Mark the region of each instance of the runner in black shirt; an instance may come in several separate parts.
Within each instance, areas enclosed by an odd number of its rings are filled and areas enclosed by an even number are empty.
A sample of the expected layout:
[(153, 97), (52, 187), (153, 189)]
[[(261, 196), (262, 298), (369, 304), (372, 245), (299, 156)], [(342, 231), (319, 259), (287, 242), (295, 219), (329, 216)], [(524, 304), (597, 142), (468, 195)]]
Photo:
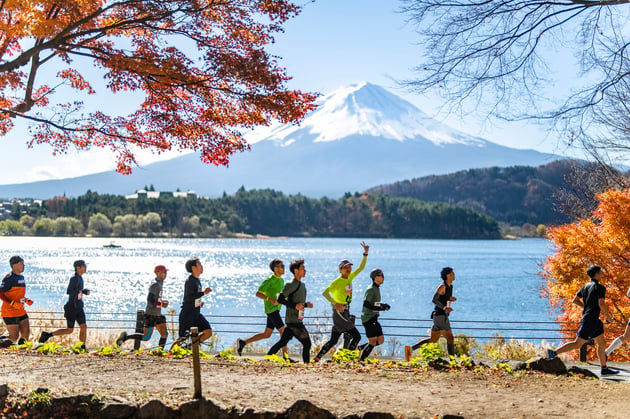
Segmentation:
[(82, 275), (86, 273), (87, 269), (85, 261), (81, 260), (76, 260), (73, 265), (75, 270), (75, 275), (71, 278), (67, 289), (68, 301), (64, 306), (64, 317), (66, 318), (67, 326), (66, 328), (56, 330), (52, 332), (42, 331), (39, 339), (39, 343), (44, 343), (53, 336), (59, 336), (73, 333), (75, 323), (79, 324), (79, 341), (82, 342), (82, 348), (85, 349), (87, 331), (86, 318), (84, 307), (83, 296), (91, 294), (89, 289), (84, 288), (84, 283)]
[(212, 331), (211, 326), (201, 312), (201, 308), (204, 304), (202, 297), (208, 294), (212, 291), (208, 286), (203, 290), (199, 277), (203, 272), (203, 267), (198, 258), (191, 258), (186, 263), (186, 270), (191, 274), (186, 281), (185, 285), (182, 309), (179, 315), (179, 339), (175, 343), (179, 344), (187, 335), (191, 327), (197, 327), (199, 334), (199, 343), (203, 342), (212, 336)]
[(588, 284), (584, 285), (577, 293), (573, 299), (573, 303), (583, 308), (583, 312), (576, 338), (574, 341), (565, 343), (555, 350), (548, 349), (548, 355), (551, 359), (559, 354), (572, 350), (579, 349), (590, 339), (594, 339), (597, 349), (597, 353), (601, 368), (601, 375), (611, 375), (616, 374), (620, 371), (613, 370), (607, 367), (605, 349), (604, 328), (603, 323), (599, 318), (601, 311), (609, 322), (613, 320), (605, 304), (605, 298), (606, 288), (599, 283), (603, 275), (601, 266), (593, 265), (587, 269), (587, 273), (591, 280)]
[(441, 271), (441, 278), (443, 282), (437, 289), (433, 297), (434, 309), (430, 317), (433, 319), (433, 324), (430, 337), (420, 340), (414, 346), (405, 345), (405, 358), (408, 363), (411, 357), (412, 351), (417, 349), (424, 344), (437, 342), (442, 335), (447, 339), (447, 350), (449, 355), (455, 356), (454, 343), (454, 339), (449, 320), (449, 314), (453, 311), (449, 303), (457, 299), (451, 295), (453, 288), (452, 284), (455, 279), (453, 268), (449, 267), (444, 267)]

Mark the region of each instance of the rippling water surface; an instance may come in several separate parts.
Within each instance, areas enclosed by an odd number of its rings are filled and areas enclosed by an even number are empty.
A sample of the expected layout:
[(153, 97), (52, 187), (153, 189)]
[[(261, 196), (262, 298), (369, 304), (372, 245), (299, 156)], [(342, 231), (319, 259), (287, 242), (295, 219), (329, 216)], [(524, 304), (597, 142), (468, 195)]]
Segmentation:
[[(362, 251), (359, 239), (300, 238), (261, 240), (239, 239), (116, 239), (119, 248), (104, 248), (108, 240), (96, 238), (58, 238), (2, 237), (0, 241), (0, 258), (5, 274), (10, 270), (8, 260), (14, 253), (23, 256), (26, 264), (27, 296), (35, 301), (34, 308), (60, 310), (67, 299), (65, 292), (68, 281), (73, 272), (72, 261), (83, 258), (88, 264), (88, 271), (84, 276), (85, 286), (94, 292), (84, 300), (89, 317), (89, 312), (131, 312), (144, 308), (148, 286), (153, 278), (153, 267), (158, 264), (165, 264), (170, 271), (164, 285), (164, 297), (171, 301), (172, 307), (179, 309), (187, 276), (183, 263), (191, 256), (199, 256), (204, 266), (202, 281), (213, 289), (203, 309), (203, 313), (218, 315), (242, 315), (263, 314), (262, 301), (254, 297), (258, 285), (269, 273), (268, 262), (275, 257), (281, 257), (287, 265), (285, 280), (290, 280), (288, 261), (302, 256), (306, 261), (308, 298), (315, 304), (312, 314), (324, 315), (330, 312), (329, 305), (321, 295), (322, 290), (338, 274), (337, 263), (346, 257), (356, 264), (360, 262)], [(385, 282), (381, 289), (383, 301), (391, 304), (392, 309), (382, 317), (427, 319), (432, 309), (431, 298), (440, 281), (439, 272), (443, 266), (452, 266), (455, 270), (454, 295), (459, 299), (453, 305), (451, 320), (517, 321), (549, 321), (553, 319), (546, 299), (540, 297), (540, 265), (550, 250), (549, 242), (541, 239), (528, 239), (512, 241), (420, 240), (375, 239), (366, 241), (371, 247), (366, 270), (354, 281), (354, 300), (351, 311), (360, 317), (363, 292), (370, 282), (369, 271), (378, 267), (385, 271)]]

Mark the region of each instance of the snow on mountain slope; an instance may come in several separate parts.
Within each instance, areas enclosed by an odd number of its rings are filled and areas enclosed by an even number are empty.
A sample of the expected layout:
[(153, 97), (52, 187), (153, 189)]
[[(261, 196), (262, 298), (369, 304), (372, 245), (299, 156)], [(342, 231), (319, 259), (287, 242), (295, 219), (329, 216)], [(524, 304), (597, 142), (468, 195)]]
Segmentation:
[(262, 141), (272, 141), (285, 146), (293, 144), (306, 134), (315, 142), (335, 141), (356, 135), (385, 138), (400, 141), (429, 141), (436, 145), (451, 144), (462, 144), (482, 147), (486, 145), (487, 141), (457, 131), (433, 119), (412, 104), (379, 86), (364, 82), (360, 82), (337, 90), (318, 99), (318, 108), (305, 118), (299, 126), (291, 125), (277, 125), (257, 130), (247, 136), (248, 141), (253, 144)]

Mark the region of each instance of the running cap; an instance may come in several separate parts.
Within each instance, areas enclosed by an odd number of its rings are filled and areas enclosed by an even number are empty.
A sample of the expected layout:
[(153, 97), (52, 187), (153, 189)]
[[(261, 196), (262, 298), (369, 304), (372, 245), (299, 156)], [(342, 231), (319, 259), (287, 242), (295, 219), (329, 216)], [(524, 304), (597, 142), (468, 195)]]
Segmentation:
[(348, 260), (345, 259), (341, 261), (338, 266), (340, 269), (344, 267), (349, 265), (352, 266), (353, 264)]
[(603, 269), (600, 266), (596, 265), (592, 265), (588, 267), (587, 272), (587, 273), (590, 278), (594, 278), (595, 275)]
[(76, 260), (73, 264), (73, 265), (75, 269), (82, 266), (86, 266), (86, 262), (83, 260)]
[(24, 259), (20, 256), (15, 255), (10, 258), (10, 265), (12, 266), (19, 263), (24, 261)]
[(446, 280), (448, 275), (453, 272), (453, 268), (451, 267), (443, 267), (441, 271), (441, 276), (442, 280)]
[(377, 276), (382, 276), (384, 277), (383, 271), (381, 269), (375, 268), (377, 269), (373, 269), (370, 273), (370, 277), (373, 281)]
[(166, 272), (169, 270), (163, 265), (157, 265), (154, 269), (154, 273), (162, 272)]

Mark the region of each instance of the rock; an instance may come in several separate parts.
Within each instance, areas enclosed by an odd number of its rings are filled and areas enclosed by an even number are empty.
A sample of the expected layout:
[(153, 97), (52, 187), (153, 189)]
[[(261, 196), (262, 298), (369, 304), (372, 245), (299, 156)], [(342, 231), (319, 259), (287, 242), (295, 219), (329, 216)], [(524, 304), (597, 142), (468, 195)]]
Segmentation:
[(367, 412), (361, 417), (364, 419), (396, 419), (394, 418), (396, 417), (389, 413), (375, 412)]
[(179, 417), (188, 419), (201, 418), (214, 418), (212, 419), (228, 418), (228, 415), (226, 411), (222, 409), (211, 401), (201, 398), (203, 399), (197, 399), (180, 405), (179, 410)]
[(324, 419), (335, 419), (335, 417), (332, 413), (325, 409), (320, 408), (314, 405), (310, 402), (306, 400), (298, 400), (292, 405), (287, 409), (283, 417), (289, 419), (309, 419), (313, 418)]
[(514, 369), (516, 371), (520, 370), (527, 369), (553, 374), (565, 374), (567, 370), (565, 365), (559, 357), (556, 357), (551, 359), (539, 357), (534, 357), (524, 362), (518, 363)]
[(5, 383), (0, 385), (0, 397), (4, 397), (8, 396), (9, 392), (9, 389), (8, 384)]
[(175, 411), (170, 407), (166, 405), (162, 402), (158, 400), (150, 400), (150, 401), (139, 407), (136, 416), (138, 419), (161, 418), (169, 419), (175, 417)]
[(569, 373), (577, 375), (582, 374), (584, 377), (599, 378), (597, 374), (588, 369), (579, 367), (574, 365), (575, 366), (571, 366), (568, 370), (568, 374)]
[(278, 413), (266, 411), (261, 412), (257, 412), (251, 408), (244, 408), (243, 410), (235, 411), (230, 411), (230, 417), (242, 419), (273, 419), (278, 417), (279, 415)]
[(442, 416), (442, 419), (464, 419), (464, 416), (458, 415), (446, 414)]
[(129, 418), (135, 415), (137, 408), (133, 405), (126, 403), (107, 403), (101, 408), (99, 412), (99, 416), (103, 418), (114, 419), (122, 419)]

